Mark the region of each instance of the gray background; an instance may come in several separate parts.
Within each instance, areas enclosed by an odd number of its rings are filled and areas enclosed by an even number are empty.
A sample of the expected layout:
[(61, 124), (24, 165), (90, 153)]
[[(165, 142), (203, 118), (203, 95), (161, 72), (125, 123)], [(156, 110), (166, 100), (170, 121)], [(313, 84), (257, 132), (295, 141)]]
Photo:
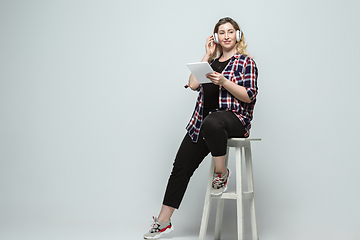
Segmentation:
[[(140, 239), (149, 228), (152, 215), (158, 214), (173, 160), (194, 107), (197, 93), (183, 89), (190, 73), (185, 63), (200, 61), (205, 51), (204, 43), (219, 18), (230, 15), (241, 25), (248, 43), (248, 51), (254, 56), (259, 68), (259, 91), (251, 137), (261, 137), (263, 142), (253, 143), (253, 154), (257, 211), (260, 239), (268, 240), (327, 239), (360, 239), (359, 146), (359, 86), (358, 67), (360, 51), (359, 15), (360, 5), (358, 1), (303, 1), (164, 1), (15, 1), (2, 1), (0, 6), (0, 239)], [(173, 221), (176, 231), (167, 237), (174, 239), (197, 239), (210, 160), (208, 156), (193, 177), (179, 211), (174, 212)], [(228, 201), (225, 208), (224, 239), (236, 239), (235, 203)], [(209, 226), (209, 240), (213, 230)], [(247, 221), (246, 232), (251, 232)]]

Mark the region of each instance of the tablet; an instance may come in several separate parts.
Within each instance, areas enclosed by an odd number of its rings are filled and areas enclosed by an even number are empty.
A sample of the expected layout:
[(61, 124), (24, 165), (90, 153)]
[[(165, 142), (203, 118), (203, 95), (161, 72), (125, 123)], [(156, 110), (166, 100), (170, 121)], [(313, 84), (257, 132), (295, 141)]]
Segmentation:
[(201, 84), (206, 83), (211, 83), (211, 82), (205, 75), (208, 73), (212, 73), (214, 72), (208, 62), (197, 62), (195, 63), (188, 63), (187, 65), (188, 67), (195, 77), (197, 81)]

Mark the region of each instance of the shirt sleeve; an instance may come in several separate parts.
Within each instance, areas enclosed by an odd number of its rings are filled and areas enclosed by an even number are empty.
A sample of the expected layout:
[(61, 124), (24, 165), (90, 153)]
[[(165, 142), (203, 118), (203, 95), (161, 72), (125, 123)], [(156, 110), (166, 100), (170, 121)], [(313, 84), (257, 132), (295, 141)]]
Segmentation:
[(256, 98), (256, 96), (258, 92), (257, 81), (258, 74), (258, 70), (255, 62), (252, 58), (248, 57), (245, 62), (244, 67), (244, 72), (243, 70), (244, 76), (243, 75), (244, 78), (243, 87), (245, 87), (247, 91), (247, 93), (252, 103)]

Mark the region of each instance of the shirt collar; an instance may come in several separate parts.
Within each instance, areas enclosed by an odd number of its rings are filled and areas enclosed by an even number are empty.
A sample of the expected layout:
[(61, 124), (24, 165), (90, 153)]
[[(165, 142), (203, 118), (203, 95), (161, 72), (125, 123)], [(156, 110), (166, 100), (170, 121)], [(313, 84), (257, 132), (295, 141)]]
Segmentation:
[(239, 59), (241, 55), (240, 53), (236, 52), (233, 56), (233, 58), (235, 58)]

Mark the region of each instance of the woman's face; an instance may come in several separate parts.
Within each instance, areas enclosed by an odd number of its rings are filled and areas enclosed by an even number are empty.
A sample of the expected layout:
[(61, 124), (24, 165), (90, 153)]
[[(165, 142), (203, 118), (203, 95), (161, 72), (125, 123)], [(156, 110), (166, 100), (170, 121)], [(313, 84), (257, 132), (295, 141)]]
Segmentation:
[(220, 25), (218, 31), (219, 44), (223, 47), (222, 48), (230, 50), (234, 48), (236, 44), (236, 31), (232, 24), (230, 23), (227, 23)]

